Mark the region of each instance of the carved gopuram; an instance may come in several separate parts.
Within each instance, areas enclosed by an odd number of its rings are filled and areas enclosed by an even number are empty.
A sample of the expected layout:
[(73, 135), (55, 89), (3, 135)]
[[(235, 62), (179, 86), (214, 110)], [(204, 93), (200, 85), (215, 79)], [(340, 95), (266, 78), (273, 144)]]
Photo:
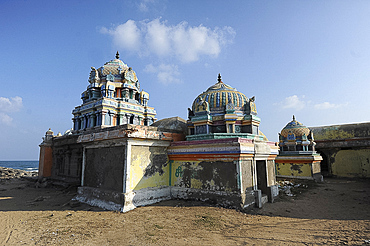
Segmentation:
[(317, 181), (322, 181), (323, 177), (321, 174), (320, 162), (322, 161), (322, 157), (315, 150), (315, 146), (314, 137), (312, 131), (301, 123), (297, 121), (293, 115), (293, 120), (284, 127), (279, 135), (279, 142), (280, 150), (279, 154), (275, 160), (277, 177), (305, 179), (313, 179)]
[(88, 80), (89, 84), (86, 91), (81, 94), (82, 105), (76, 107), (72, 112), (74, 116), (73, 120), (74, 124), (73, 130), (77, 131), (92, 128), (96, 128), (107, 127), (126, 124), (144, 125), (148, 126), (152, 124), (155, 120), (156, 111), (147, 105), (149, 98), (149, 94), (142, 90), (140, 92), (140, 84), (134, 70), (119, 59), (118, 51), (115, 59), (108, 62), (98, 69), (91, 67), (90, 75)]

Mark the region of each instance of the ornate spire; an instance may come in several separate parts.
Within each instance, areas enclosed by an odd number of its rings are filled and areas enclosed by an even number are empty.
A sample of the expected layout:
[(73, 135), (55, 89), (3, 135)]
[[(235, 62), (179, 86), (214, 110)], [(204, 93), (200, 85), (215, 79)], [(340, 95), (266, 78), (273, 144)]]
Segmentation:
[(119, 59), (119, 52), (117, 51), (116, 55), (116, 59)]
[(294, 114), (293, 117), (293, 121), (296, 121), (295, 118)]
[(218, 77), (218, 83), (223, 83), (221, 79), (221, 76), (219, 72)]

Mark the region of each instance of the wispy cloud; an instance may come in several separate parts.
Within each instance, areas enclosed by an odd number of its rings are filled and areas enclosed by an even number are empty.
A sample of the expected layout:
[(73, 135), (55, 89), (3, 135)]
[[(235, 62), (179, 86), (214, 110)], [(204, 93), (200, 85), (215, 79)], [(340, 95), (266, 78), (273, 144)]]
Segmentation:
[(330, 109), (338, 107), (339, 106), (328, 102), (324, 102), (322, 103), (316, 104), (314, 105), (315, 109)]
[(150, 73), (156, 74), (158, 81), (164, 84), (181, 83), (181, 80), (179, 79), (178, 78), (180, 74), (177, 65), (169, 64), (161, 64), (157, 66), (152, 65), (154, 64), (150, 64), (146, 66), (144, 71)]
[(175, 25), (171, 25), (159, 18), (151, 21), (143, 21), (137, 22), (130, 19), (125, 23), (109, 29), (105, 27), (101, 28), (101, 33), (107, 34), (111, 35), (115, 46), (122, 49), (140, 51), (142, 55), (154, 55), (161, 58), (165, 57), (169, 58), (174, 57), (183, 63), (187, 63), (197, 61), (202, 56), (217, 57), (225, 45), (232, 43), (236, 33), (233, 28), (228, 26), (211, 28), (202, 25), (196, 26), (191, 26), (185, 21)]
[(349, 105), (347, 104), (349, 103), (344, 103), (338, 104), (327, 102), (313, 104), (311, 100), (308, 100), (304, 95), (300, 96), (295, 95), (287, 97), (282, 101), (274, 104), (284, 109), (293, 109), (299, 111), (303, 109), (307, 109), (322, 110), (335, 109)]
[(318, 110), (322, 110), (333, 109), (343, 107), (348, 105), (348, 103), (341, 104), (337, 104), (326, 102), (322, 102), (324, 103), (319, 103), (314, 105), (314, 108)]
[(306, 96), (301, 96), (301, 98), (300, 99), (297, 95), (293, 95), (293, 96), (286, 97), (284, 100), (280, 105), (285, 109), (293, 109), (298, 110), (298, 111), (303, 109), (306, 105), (306, 102), (302, 99)]
[(155, 1), (153, 0), (141, 0), (143, 1), (138, 2), (138, 7), (139, 11), (143, 12), (147, 12), (149, 11), (149, 7), (155, 3)]
[(0, 123), (4, 124), (5, 125), (11, 125), (13, 119), (9, 114), (13, 113), (11, 112), (16, 112), (20, 110), (23, 106), (22, 98), (18, 96), (10, 98), (3, 97), (0, 97)]
[(0, 123), (1, 123), (5, 125), (9, 125), (10, 126), (13, 120), (10, 116), (4, 113), (0, 112)]

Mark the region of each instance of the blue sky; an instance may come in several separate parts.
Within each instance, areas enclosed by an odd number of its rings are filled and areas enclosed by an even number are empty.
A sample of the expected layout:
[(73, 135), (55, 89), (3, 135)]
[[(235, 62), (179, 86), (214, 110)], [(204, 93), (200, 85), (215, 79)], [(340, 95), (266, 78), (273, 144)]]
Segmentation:
[(255, 96), (258, 115), (261, 119), (261, 130), (272, 141), (278, 141), (278, 132), (291, 120), (293, 113), (299, 121), (308, 126), (313, 126), (370, 121), (369, 107), (370, 73), (370, 1), (201, 1), (197, 0), (177, 1), (140, 0), (136, 1), (40, 1), (0, 0), (0, 160), (38, 160), (39, 146), (47, 129), (62, 133), (72, 127), (72, 109), (81, 103), (80, 95), (86, 89), (91, 65), (97, 68), (115, 57), (116, 50), (120, 52), (120, 59), (133, 68), (138, 76), (142, 89), (150, 93), (149, 105), (155, 107), (158, 119), (177, 116), (187, 119), (187, 109), (198, 95), (217, 82), (217, 76), (220, 72), (224, 82), (236, 88), (249, 97)]

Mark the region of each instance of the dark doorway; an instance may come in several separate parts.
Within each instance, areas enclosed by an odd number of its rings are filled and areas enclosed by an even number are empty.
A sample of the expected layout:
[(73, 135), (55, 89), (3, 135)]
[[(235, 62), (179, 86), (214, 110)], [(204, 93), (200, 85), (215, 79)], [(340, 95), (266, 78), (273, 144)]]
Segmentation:
[(262, 160), (258, 160), (256, 161), (257, 173), (257, 188), (261, 190), (263, 194), (268, 194), (267, 178), (266, 161)]

